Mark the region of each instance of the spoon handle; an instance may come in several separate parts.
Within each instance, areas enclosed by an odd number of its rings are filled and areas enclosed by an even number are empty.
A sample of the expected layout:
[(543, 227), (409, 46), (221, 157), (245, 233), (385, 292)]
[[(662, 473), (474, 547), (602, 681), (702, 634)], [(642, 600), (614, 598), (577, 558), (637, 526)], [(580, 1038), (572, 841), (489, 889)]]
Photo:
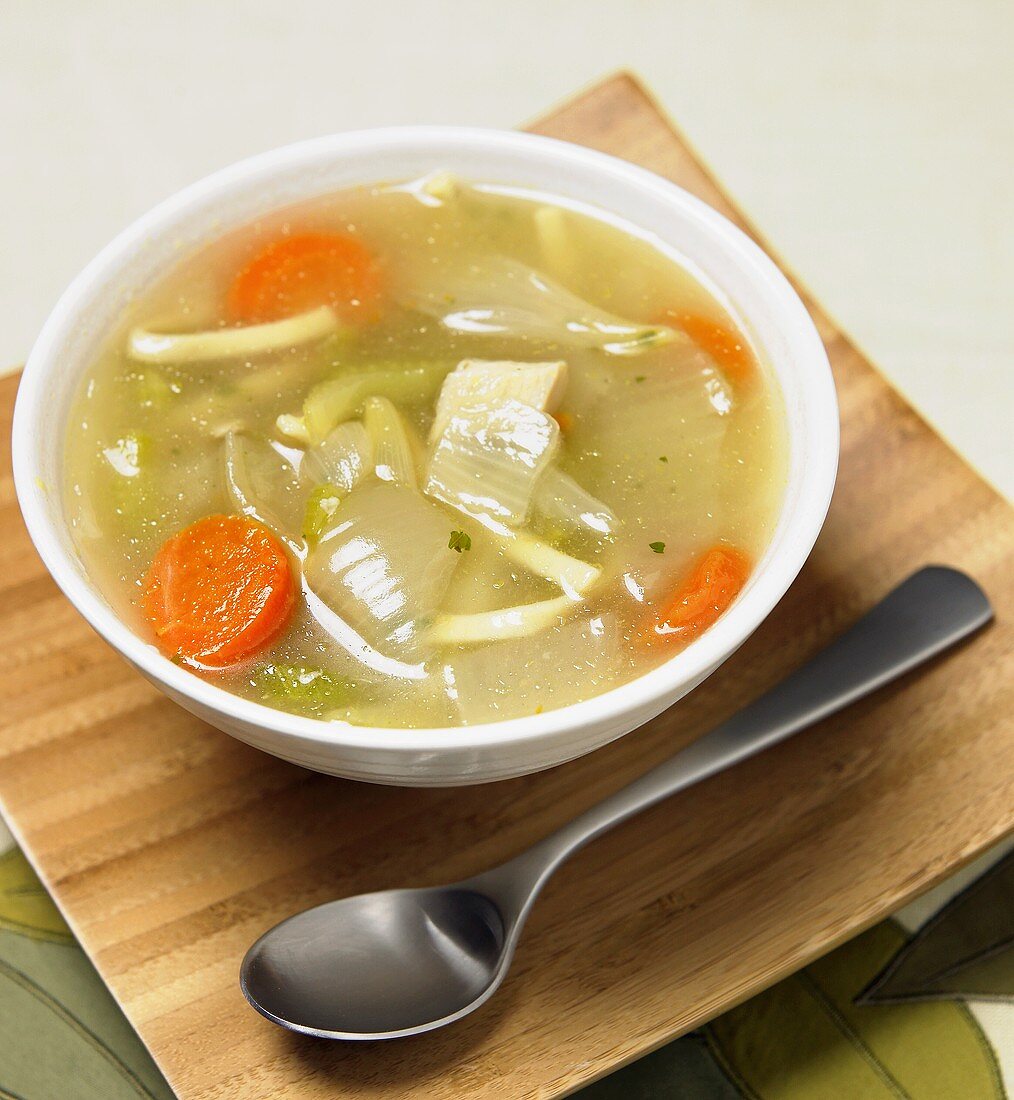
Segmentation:
[(898, 586), (844, 634), (761, 697), (680, 752), (599, 803), (516, 859), (536, 871), (540, 883), (571, 853), (619, 823), (672, 794), (760, 752), (862, 698), (938, 654), (988, 622), (994, 613), (985, 594), (969, 576), (948, 567), (934, 566), (921, 569)]

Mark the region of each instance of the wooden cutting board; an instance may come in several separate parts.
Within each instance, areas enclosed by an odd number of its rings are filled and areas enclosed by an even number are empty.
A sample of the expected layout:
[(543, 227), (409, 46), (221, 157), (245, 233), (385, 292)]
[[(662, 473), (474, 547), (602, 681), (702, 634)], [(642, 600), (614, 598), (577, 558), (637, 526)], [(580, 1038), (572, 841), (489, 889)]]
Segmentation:
[[(752, 640), (699, 690), (650, 725), (573, 764), (523, 779), (458, 790), (387, 789), (318, 776), (260, 754), (192, 718), (160, 696), (91, 633), (45, 575), (20, 522), (4, 447), (0, 560), (0, 806), (92, 959), (182, 1099), (554, 1097), (604, 1074), (774, 982), (901, 905), (1014, 829), (1014, 732), (1012, 725), (1013, 512), (916, 415), (811, 301), (842, 398), (843, 444), (840, 481), (825, 531), (797, 583)], [(765, 689), (850, 623), (912, 569), (935, 560), (971, 571), (994, 599), (1000, 621), (958, 652), (791, 741), (653, 809), (581, 852), (555, 876), (536, 907), (506, 986), (483, 1010), (443, 1032), (387, 1044), (341, 1045), (292, 1036), (257, 1016), (242, 1000), (236, 974), (245, 949), (266, 927), (307, 906), (355, 892), (458, 879), (505, 858), (642, 772)], [(593, 88), (532, 128), (627, 158), (671, 178), (743, 225), (741, 217), (634, 79), (621, 74)], [(0, 415), (7, 433), (17, 380), (0, 382)]]

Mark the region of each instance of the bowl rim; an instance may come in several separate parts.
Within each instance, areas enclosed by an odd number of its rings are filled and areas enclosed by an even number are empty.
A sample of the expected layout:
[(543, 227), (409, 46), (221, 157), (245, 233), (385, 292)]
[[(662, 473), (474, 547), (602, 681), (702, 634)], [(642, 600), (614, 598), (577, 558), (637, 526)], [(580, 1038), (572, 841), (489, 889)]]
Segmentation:
[[(693, 194), (653, 172), (607, 154), (542, 135), (480, 127), (413, 125), (346, 131), (293, 143), (244, 159), (200, 179), (165, 199), (118, 233), (71, 282), (44, 323), (27, 360), (19, 387), (12, 429), (12, 452), (15, 488), (29, 534), (50, 574), (76, 609), (105, 641), (157, 684), (233, 722), (303, 742), (364, 751), (420, 754), (545, 742), (588, 727), (608, 724), (629, 729), (659, 712), (709, 674), (755, 630), (783, 596), (805, 562), (822, 527), (834, 488), (839, 452), (838, 404), (826, 351), (803, 302), (774, 261), (737, 226)], [(774, 535), (746, 590), (720, 619), (680, 653), (627, 682), (588, 699), (536, 714), (477, 725), (412, 729), (362, 726), (296, 716), (237, 696), (177, 666), (131, 630), (76, 569), (58, 534), (38, 462), (44, 443), (33, 439), (33, 428), (46, 397), (46, 381), (59, 367), (59, 347), (73, 339), (74, 319), (97, 282), (103, 281), (146, 239), (172, 231), (209, 202), (254, 179), (349, 152), (378, 152), (419, 143), (462, 148), (482, 145), (501, 152), (543, 156), (581, 172), (599, 174), (661, 200), (719, 240), (779, 313), (779, 324), (794, 356), (811, 364), (804, 387), (808, 422), (802, 425), (808, 459), (791, 502), (787, 490)], [(777, 556), (771, 553), (786, 517)]]

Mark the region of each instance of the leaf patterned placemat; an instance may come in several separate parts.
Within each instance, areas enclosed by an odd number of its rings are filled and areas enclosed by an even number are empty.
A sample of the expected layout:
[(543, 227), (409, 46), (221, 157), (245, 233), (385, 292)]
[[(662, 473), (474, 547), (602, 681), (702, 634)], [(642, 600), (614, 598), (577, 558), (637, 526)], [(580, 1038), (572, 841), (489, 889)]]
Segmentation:
[[(679, 1039), (578, 1093), (582, 1100), (845, 1100), (1002, 1100), (1014, 1086), (1014, 852), (1000, 850), (983, 861), (989, 865), (969, 883), (967, 871), (890, 921), (885, 921), (698, 1031)], [(62, 919), (21, 852), (0, 833), (0, 935), (0, 1100), (173, 1100), (173, 1094)]]
[(0, 856), (0, 1097), (28, 1100), (172, 1100), (172, 1092), (67, 927), (19, 849), (13, 847)]

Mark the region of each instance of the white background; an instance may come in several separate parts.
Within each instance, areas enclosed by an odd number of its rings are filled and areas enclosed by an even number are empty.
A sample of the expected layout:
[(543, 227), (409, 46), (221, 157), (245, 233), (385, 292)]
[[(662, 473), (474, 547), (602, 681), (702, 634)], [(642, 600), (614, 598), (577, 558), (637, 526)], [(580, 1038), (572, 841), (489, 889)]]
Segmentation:
[(899, 387), (970, 460), (1009, 493), (1014, 492), (1011, 364), (1014, 359), (1014, 4), (1006, 0), (853, 0), (840, 3), (782, 0), (428, 0), (424, 3), (332, 0), (166, 0), (0, 0), (0, 367), (22, 362), (45, 314), (68, 279), (125, 223), (182, 185), (239, 157), (297, 139), (345, 128), (425, 120), (513, 127), (611, 69), (628, 67), (639, 73), (775, 248)]

